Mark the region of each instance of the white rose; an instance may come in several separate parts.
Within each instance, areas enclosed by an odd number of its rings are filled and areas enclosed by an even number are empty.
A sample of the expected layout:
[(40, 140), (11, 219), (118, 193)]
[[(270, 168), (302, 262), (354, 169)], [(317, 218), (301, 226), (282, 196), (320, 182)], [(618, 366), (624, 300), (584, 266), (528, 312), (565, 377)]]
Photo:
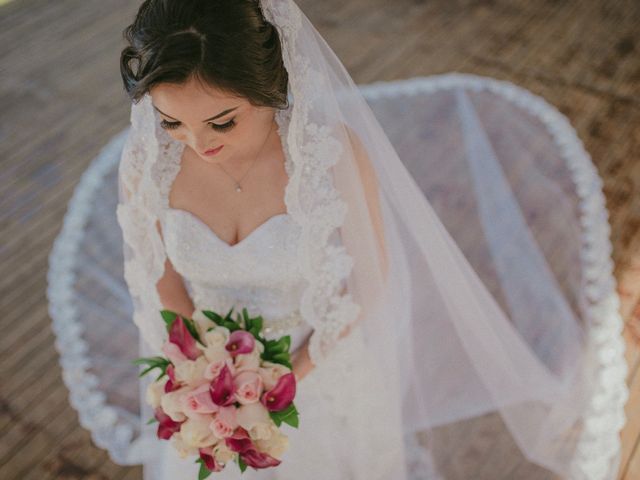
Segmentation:
[(187, 419), (181, 426), (180, 432), (183, 440), (188, 446), (199, 448), (210, 446), (217, 442), (217, 439), (209, 427), (207, 422), (193, 419)]
[(230, 332), (228, 328), (220, 326), (216, 326), (211, 330), (206, 332), (204, 335), (203, 341), (208, 348), (224, 347), (226, 344), (230, 335)]
[(155, 381), (149, 384), (148, 385), (146, 391), (146, 402), (154, 409), (160, 406), (161, 397), (164, 395), (164, 389), (168, 378), (165, 378), (158, 381)]
[(259, 439), (255, 441), (256, 446), (259, 450), (268, 454), (275, 458), (280, 459), (289, 446), (289, 438), (284, 434), (274, 425), (271, 429), (271, 435), (265, 439)]
[(227, 443), (223, 441), (219, 441), (213, 448), (213, 454), (217, 461), (224, 464), (232, 460), (236, 457), (237, 453), (232, 451), (226, 444)]
[(259, 402), (246, 404), (238, 407), (236, 417), (237, 423), (242, 427), (249, 432), (254, 428), (258, 431), (263, 432), (262, 426), (270, 427), (273, 423), (267, 409)]
[(284, 365), (267, 361), (263, 361), (261, 367), (257, 370), (263, 380), (264, 390), (271, 390), (277, 383), (280, 377), (283, 375), (292, 372), (289, 368)]
[(203, 349), (204, 355), (209, 363), (213, 363), (217, 362), (221, 360), (232, 359), (231, 353), (224, 348), (224, 346), (217, 346), (215, 347), (208, 347), (205, 349)]
[(198, 455), (199, 453), (198, 448), (191, 446), (187, 445), (184, 441), (181, 435), (181, 432), (178, 431), (173, 434), (171, 438), (171, 442), (181, 458), (185, 458), (190, 455)]
[[(260, 352), (256, 346), (251, 352), (244, 354), (239, 354), (235, 356), (234, 363), (237, 372), (244, 371), (242, 370), (258, 371), (261, 363)], [(261, 343), (256, 341), (256, 345), (257, 344)]]
[(251, 428), (248, 432), (252, 440), (265, 440), (270, 438), (272, 434), (272, 427), (275, 425), (269, 425), (265, 423), (258, 423)]
[(179, 389), (162, 395), (160, 401), (160, 405), (163, 411), (173, 420), (177, 422), (184, 421), (186, 417), (182, 409), (182, 401), (181, 397), (188, 391), (190, 391), (186, 386)]
[(191, 385), (201, 384), (204, 377), (204, 372), (208, 364), (206, 357), (201, 356), (194, 360), (188, 360), (181, 363), (175, 367), (175, 376), (178, 381)]
[(207, 330), (207, 329), (212, 327), (216, 325), (214, 321), (213, 321), (203, 314), (201, 310), (195, 310), (192, 316), (192, 319), (201, 338), (203, 337)]

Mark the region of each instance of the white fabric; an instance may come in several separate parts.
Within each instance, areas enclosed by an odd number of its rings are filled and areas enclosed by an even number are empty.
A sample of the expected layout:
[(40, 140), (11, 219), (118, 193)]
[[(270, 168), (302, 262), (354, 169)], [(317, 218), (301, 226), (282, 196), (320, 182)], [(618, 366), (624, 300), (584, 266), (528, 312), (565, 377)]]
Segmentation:
[[(304, 284), (298, 297), (300, 314), (312, 329), (309, 352), (317, 367), (300, 391), (318, 389), (334, 396), (331, 401), (308, 400), (307, 409), (318, 409), (318, 439), (325, 439), (342, 411), (346, 420), (335, 444), (326, 443), (311, 457), (303, 452), (290, 464), (297, 477), (316, 460), (328, 470), (331, 450), (343, 441), (350, 447), (337, 471), (364, 478), (417, 478), (408, 472), (413, 433), (427, 433), (438, 447), (437, 428), (489, 412), (496, 412), (526, 459), (569, 478), (610, 479), (615, 472), (619, 410), (607, 410), (607, 401), (621, 404), (620, 344), (610, 342), (616, 333), (616, 319), (598, 317), (601, 311), (612, 316), (611, 285), (597, 285), (593, 275), (611, 268), (605, 254), (597, 263), (579, 256), (582, 268), (572, 267), (576, 249), (556, 250), (538, 228), (558, 229), (560, 241), (578, 245), (589, 226), (588, 201), (578, 202), (563, 180), (579, 167), (565, 159), (584, 158), (574, 137), (554, 110), (513, 89), (504, 88), (506, 101), (496, 103), (497, 90), (463, 78), (440, 78), (421, 86), (409, 85), (405, 94), (412, 99), (395, 116), (409, 119), (395, 149), (341, 63), (291, 0), (264, 0), (264, 13), (280, 30), (292, 97), (291, 108), (276, 115), (289, 169), (285, 200), (290, 220), (300, 230), (294, 260)], [(132, 124), (119, 168), (120, 191), (117, 214), (124, 238), (124, 274), (133, 302), (133, 319), (143, 339), (141, 354), (157, 353), (166, 334), (157, 314), (163, 308), (154, 287), (171, 247), (163, 243), (155, 228), (156, 219), (167, 222), (165, 196), (183, 146), (167, 137), (146, 98), (132, 108)], [(575, 177), (577, 197), (601, 200), (597, 178), (588, 167)], [(158, 448), (137, 448), (151, 465), (161, 465)], [(357, 325), (344, 340), (335, 342), (340, 329), (347, 324)], [(520, 110), (519, 97), (531, 103), (532, 116)], [(385, 446), (372, 443), (371, 428), (380, 428), (379, 439)], [(246, 279), (235, 293), (247, 291), (257, 279)], [(603, 242), (603, 230), (589, 235), (588, 242)], [(612, 365), (616, 374), (607, 385), (602, 376)], [(183, 270), (188, 276), (197, 272), (184, 258)], [(259, 234), (274, 233), (277, 222), (268, 224)], [(612, 420), (614, 428), (604, 429), (600, 420)], [(379, 104), (392, 111), (400, 101)], [(214, 262), (219, 249), (213, 249), (206, 261)], [(173, 250), (176, 259), (185, 252)]]

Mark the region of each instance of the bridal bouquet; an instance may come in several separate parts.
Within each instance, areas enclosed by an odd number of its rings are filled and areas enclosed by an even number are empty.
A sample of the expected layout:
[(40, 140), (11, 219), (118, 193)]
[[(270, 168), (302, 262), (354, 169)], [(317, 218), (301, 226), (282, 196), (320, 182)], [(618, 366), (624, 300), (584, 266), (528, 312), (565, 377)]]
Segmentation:
[(133, 363), (147, 366), (140, 377), (157, 368), (161, 373), (147, 389), (146, 400), (154, 410), (154, 417), (148, 423), (158, 422), (157, 437), (170, 440), (182, 458), (192, 454), (200, 456), (195, 462), (200, 464), (199, 480), (204, 479), (214, 472), (221, 471), (229, 460), (234, 460), (243, 473), (248, 465), (256, 470), (279, 465), (283, 454), (288, 447), (288, 437), (281, 432), (279, 427), (283, 422), (298, 428), (298, 413), (293, 402), (296, 390), (296, 383), (289, 357), (290, 336), (284, 336), (276, 340), (266, 340), (261, 336), (263, 317), (249, 318), (246, 308), (232, 320), (233, 307), (224, 317), (212, 311), (203, 310), (204, 319), (188, 319), (168, 310), (161, 311), (169, 336), (162, 349), (166, 357), (161, 356), (135, 359)]

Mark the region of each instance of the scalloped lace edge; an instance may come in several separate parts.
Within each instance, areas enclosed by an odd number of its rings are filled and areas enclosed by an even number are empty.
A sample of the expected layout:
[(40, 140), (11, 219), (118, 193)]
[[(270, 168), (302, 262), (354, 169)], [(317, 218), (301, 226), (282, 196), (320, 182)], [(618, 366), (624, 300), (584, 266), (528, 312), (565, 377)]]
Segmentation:
[(89, 431), (95, 444), (108, 452), (114, 462), (123, 465), (134, 465), (140, 461), (133, 456), (132, 441), (134, 430), (130, 425), (121, 422), (117, 409), (107, 403), (105, 394), (98, 388), (99, 380), (90, 370), (91, 362), (88, 356), (89, 346), (82, 336), (84, 327), (78, 318), (77, 309), (73, 302), (75, 276), (74, 272), (78, 256), (77, 251), (89, 216), (92, 197), (106, 175), (118, 161), (128, 133), (128, 128), (112, 138), (84, 172), (68, 204), (61, 231), (56, 238), (48, 257), (47, 287), (48, 309), (52, 322), (52, 328), (56, 336), (55, 347), (59, 354), (63, 380), (69, 391), (69, 401), (79, 415), (79, 423)]

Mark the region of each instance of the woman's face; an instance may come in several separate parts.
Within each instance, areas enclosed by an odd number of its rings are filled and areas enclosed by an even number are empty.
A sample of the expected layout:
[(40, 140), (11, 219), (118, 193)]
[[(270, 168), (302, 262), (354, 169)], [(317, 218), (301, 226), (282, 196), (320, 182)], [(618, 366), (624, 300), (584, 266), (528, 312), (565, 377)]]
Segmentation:
[(259, 154), (269, 135), (275, 128), (273, 124), (275, 109), (268, 107), (258, 107), (251, 105), (246, 98), (233, 96), (211, 86), (202, 83), (193, 78), (183, 84), (160, 84), (151, 89), (150, 93), (154, 107), (162, 119), (161, 125), (173, 138), (189, 147), (203, 160), (209, 163), (221, 163), (227, 165), (235, 161), (242, 162), (252, 160)]

